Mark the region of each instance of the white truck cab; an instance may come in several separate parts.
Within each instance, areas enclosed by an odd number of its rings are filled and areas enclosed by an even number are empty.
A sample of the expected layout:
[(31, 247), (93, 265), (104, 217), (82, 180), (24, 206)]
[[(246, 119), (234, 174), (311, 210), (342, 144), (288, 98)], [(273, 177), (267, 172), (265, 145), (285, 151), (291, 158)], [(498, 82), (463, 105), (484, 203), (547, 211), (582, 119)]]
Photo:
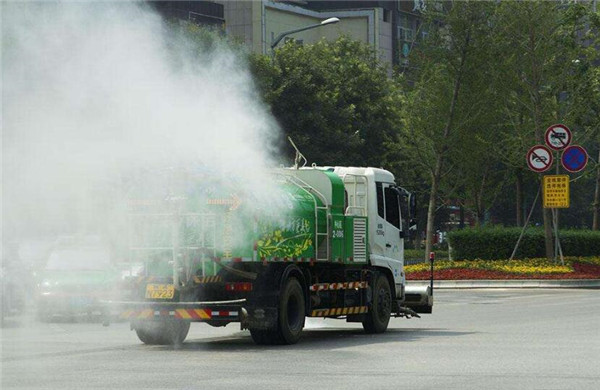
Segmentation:
[(327, 168), (342, 178), (346, 190), (347, 200), (346, 214), (355, 215), (360, 215), (366, 211), (369, 222), (368, 231), (368, 251), (371, 265), (389, 269), (394, 279), (395, 289), (397, 298), (402, 298), (405, 284), (404, 265), (404, 237), (407, 236), (408, 224), (408, 211), (408, 193), (396, 186), (394, 175), (387, 170), (376, 168), (342, 167)]

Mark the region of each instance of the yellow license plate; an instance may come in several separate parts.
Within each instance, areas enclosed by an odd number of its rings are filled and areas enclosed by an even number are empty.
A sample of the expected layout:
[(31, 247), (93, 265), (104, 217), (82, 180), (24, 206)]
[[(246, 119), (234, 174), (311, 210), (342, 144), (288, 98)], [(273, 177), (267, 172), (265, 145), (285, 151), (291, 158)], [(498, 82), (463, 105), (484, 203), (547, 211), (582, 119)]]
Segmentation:
[(146, 289), (145, 298), (152, 299), (172, 299), (174, 296), (174, 284), (147, 284)]

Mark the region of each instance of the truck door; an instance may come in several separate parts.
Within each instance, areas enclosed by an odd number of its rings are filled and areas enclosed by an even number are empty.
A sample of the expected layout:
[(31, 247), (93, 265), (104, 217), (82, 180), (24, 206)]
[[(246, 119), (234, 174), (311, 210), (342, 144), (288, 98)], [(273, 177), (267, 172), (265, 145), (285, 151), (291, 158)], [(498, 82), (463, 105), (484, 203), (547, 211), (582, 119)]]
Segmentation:
[(396, 297), (402, 298), (404, 294), (404, 290), (405, 278), (403, 270), (403, 265), (404, 251), (401, 218), (401, 213), (399, 205), (400, 198), (399, 192), (393, 183), (375, 182), (377, 201), (377, 213), (375, 229), (370, 260), (372, 265), (388, 268), (392, 273), (394, 280), (396, 293)]
[(401, 214), (399, 204), (399, 197), (397, 191), (392, 183), (388, 183), (376, 182), (378, 213), (376, 226), (375, 245), (379, 249), (384, 257), (402, 262), (403, 256), (403, 242), (400, 236), (400, 232), (402, 228), (401, 221)]
[(398, 192), (392, 187), (393, 185), (384, 183), (385, 212), (386, 228), (386, 247), (385, 256), (395, 260), (402, 261), (402, 250), (403, 248), (401, 234), (402, 227)]

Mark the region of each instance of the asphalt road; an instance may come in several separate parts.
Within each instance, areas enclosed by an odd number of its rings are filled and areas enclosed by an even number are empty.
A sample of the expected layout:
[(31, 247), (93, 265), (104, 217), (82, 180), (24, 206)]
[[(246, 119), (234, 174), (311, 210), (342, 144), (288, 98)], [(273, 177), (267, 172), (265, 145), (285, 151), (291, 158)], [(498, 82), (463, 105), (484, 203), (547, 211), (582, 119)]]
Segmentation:
[(352, 388), (371, 389), (398, 388), (423, 389), (600, 389), (600, 292), (596, 290), (524, 290), (448, 290), (436, 292), (434, 314), (418, 319), (393, 319), (387, 334), (365, 336), (360, 325), (337, 320), (309, 319), (303, 338), (298, 345), (261, 347), (253, 345), (248, 332), (240, 332), (235, 323), (220, 329), (203, 324), (193, 324), (186, 342), (179, 348), (142, 345), (126, 323), (117, 323), (105, 328), (96, 323), (61, 323), (41, 324), (22, 318), (12, 319), (2, 330), (1, 389), (26, 388), (74, 389), (90, 388), (114, 389), (209, 389), (214, 388), (275, 389)]

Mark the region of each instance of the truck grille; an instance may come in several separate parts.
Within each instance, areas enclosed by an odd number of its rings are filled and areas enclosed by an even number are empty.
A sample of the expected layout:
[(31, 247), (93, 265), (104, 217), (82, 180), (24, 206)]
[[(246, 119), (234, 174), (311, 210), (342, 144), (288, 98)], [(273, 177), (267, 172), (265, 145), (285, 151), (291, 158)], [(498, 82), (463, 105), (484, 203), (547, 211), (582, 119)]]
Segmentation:
[(367, 227), (365, 218), (354, 218), (353, 225), (354, 234), (353, 237), (353, 258), (354, 262), (367, 262), (366, 252), (367, 253), (366, 243)]

